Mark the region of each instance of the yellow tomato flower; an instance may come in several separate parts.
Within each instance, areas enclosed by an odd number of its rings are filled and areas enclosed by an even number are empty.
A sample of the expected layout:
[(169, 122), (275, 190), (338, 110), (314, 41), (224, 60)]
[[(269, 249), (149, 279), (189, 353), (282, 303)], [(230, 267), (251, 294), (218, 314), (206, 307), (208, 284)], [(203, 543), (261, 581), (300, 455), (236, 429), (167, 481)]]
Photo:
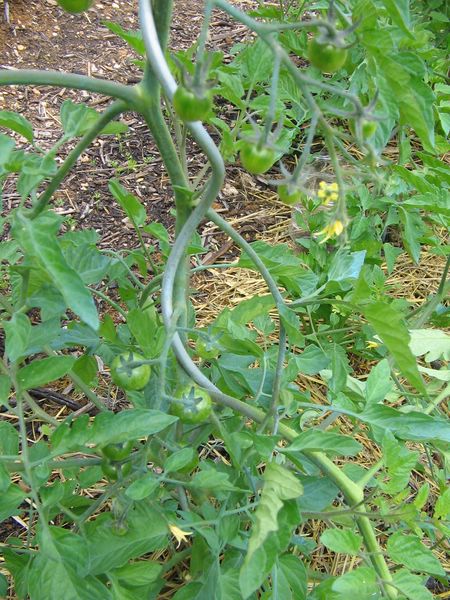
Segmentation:
[(323, 229), (316, 234), (316, 236), (326, 236), (320, 241), (320, 245), (324, 243), (329, 239), (334, 236), (338, 236), (342, 233), (344, 229), (344, 224), (338, 219), (331, 222)]
[(368, 340), (367, 342), (366, 340), (366, 345), (367, 349), (375, 349), (379, 347), (380, 345), (378, 342), (370, 340)]
[(188, 541), (187, 536), (191, 536), (194, 533), (181, 530), (180, 528), (173, 524), (169, 524), (169, 528), (172, 534), (176, 539), (178, 543), (177, 548), (180, 546), (181, 542), (186, 542)]
[(319, 189), (317, 193), (318, 198), (322, 200), (322, 205), (328, 205), (338, 200), (339, 194), (338, 195), (339, 189), (339, 185), (335, 182), (329, 184), (322, 180), (319, 184)]

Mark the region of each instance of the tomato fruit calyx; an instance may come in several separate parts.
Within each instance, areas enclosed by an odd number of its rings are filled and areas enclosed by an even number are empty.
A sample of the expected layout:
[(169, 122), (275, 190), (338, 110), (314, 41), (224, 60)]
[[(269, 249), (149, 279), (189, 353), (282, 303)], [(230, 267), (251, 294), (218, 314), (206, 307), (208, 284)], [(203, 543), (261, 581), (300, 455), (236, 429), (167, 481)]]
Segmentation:
[(147, 360), (141, 355), (130, 351), (116, 356), (112, 362), (111, 367), (111, 376), (114, 383), (121, 388), (125, 390), (134, 391), (140, 390), (144, 388), (150, 379), (151, 369), (147, 363), (134, 367), (129, 366), (134, 363)]
[(90, 8), (92, 4), (92, 0), (58, 0), (58, 4), (67, 12), (75, 14), (81, 13), (86, 11)]
[(251, 174), (262, 174), (266, 172), (271, 168), (275, 161), (275, 150), (269, 146), (261, 145), (248, 141), (242, 143), (240, 154), (240, 160), (243, 167)]
[(104, 457), (113, 461), (121, 461), (125, 459), (130, 455), (133, 448), (133, 441), (129, 440), (122, 444), (109, 444), (101, 448), (101, 451)]
[(343, 66), (346, 61), (348, 52), (347, 49), (334, 43), (331, 39), (324, 38), (320, 36), (316, 36), (309, 40), (308, 44), (307, 53), (308, 59), (313, 66), (325, 73), (333, 73), (339, 70)]
[(285, 205), (292, 206), (301, 202), (303, 196), (303, 192), (295, 184), (289, 183), (279, 185), (277, 190), (280, 199)]
[(176, 90), (173, 97), (173, 104), (176, 114), (184, 121), (191, 122), (204, 120), (208, 115), (212, 107), (212, 99), (211, 95), (208, 91), (202, 90), (198, 91), (192, 88), (188, 88), (182, 85), (179, 85)]
[(220, 349), (217, 345), (217, 340), (218, 339), (199, 335), (196, 342), (196, 350), (198, 354), (201, 358), (205, 360), (217, 358), (220, 353)]
[(176, 389), (174, 396), (175, 399), (170, 406), (170, 412), (175, 416), (179, 417), (180, 421), (186, 424), (196, 424), (204, 422), (210, 415), (212, 408), (212, 403), (211, 398), (207, 391), (192, 383)]

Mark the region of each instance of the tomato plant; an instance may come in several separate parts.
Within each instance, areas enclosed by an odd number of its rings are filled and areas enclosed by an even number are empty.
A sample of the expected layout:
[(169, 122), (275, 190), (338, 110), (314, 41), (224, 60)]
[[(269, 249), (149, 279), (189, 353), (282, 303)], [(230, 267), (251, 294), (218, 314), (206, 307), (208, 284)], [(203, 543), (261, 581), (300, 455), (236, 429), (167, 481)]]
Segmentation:
[[(186, 2), (140, 0), (138, 32), (106, 24), (138, 53), (132, 80), (117, 68), (108, 34), (104, 53), (100, 33), (96, 76), (64, 72), (64, 60), (73, 51), (88, 65), (91, 46), (70, 35), (57, 71), (22, 69), (13, 62), (0, 69), (1, 98), (21, 111), (0, 110), (0, 196), (6, 199), (1, 212), (0, 389), (0, 526), (7, 534), (0, 545), (0, 596), (46, 600), (63, 596), (78, 599), (211, 597), (216, 589), (233, 598), (430, 598), (430, 580), (438, 593), (446, 573), (440, 562), (448, 532), (446, 373), (450, 342), (447, 332), (449, 180), (447, 167), (449, 122), (448, 53), (443, 0), (434, 0), (429, 11), (420, 0), (325, 2), (253, 2), (251, 13), (226, 0), (205, 0), (202, 20), (190, 9), (199, 37), (187, 50), (168, 49), (173, 14)], [(116, 176), (108, 181), (113, 219), (89, 229), (87, 221), (66, 216), (64, 197), (81, 205), (87, 195), (100, 202), (109, 168), (99, 167), (114, 154)], [(43, 120), (32, 111), (41, 105), (38, 90), (24, 95), (22, 85), (65, 88), (78, 103), (52, 92), (52, 118)], [(15, 42), (33, 39), (30, 27), (7, 40), (18, 63), (36, 62)], [(111, 365), (111, 380), (130, 392), (124, 396), (105, 384), (104, 365)], [(123, 24), (136, 17), (129, 2), (115, 8)], [(61, 0), (61, 5), (78, 12), (91, 6), (85, 0)], [(239, 23), (238, 43), (227, 48), (233, 19)], [(154, 210), (153, 199), (160, 194), (171, 204), (167, 211)], [(299, 207), (289, 212), (271, 201), (277, 185), (281, 202)], [(343, 572), (334, 573), (331, 563), (336, 553), (342, 555)], [(244, 176), (267, 172), (279, 157), (273, 178)], [(27, 529), (9, 538), (10, 522)], [(347, 52), (342, 77), (323, 76), (340, 68)], [(319, 70), (303, 68), (307, 53)], [(115, 65), (103, 79), (103, 59)], [(213, 116), (209, 81), (218, 100)], [(88, 170), (79, 160), (89, 147)], [(226, 38), (215, 35), (226, 19)], [(242, 171), (233, 166), (241, 155)]]
[(170, 409), (172, 414), (178, 417), (183, 423), (190, 424), (198, 424), (204, 422), (210, 415), (212, 408), (212, 403), (211, 398), (207, 391), (194, 384), (188, 384), (179, 388), (175, 392), (174, 397), (177, 401), (172, 402)]
[(184, 121), (188, 121), (188, 122), (204, 120), (208, 115), (212, 106), (212, 99), (210, 93), (198, 93), (181, 85), (177, 87), (177, 88), (174, 94), (173, 101), (174, 108), (178, 116)]
[(265, 146), (259, 146), (257, 144), (246, 141), (242, 144), (240, 152), (240, 160), (243, 167), (251, 174), (262, 174), (269, 170), (275, 161), (275, 152), (272, 148)]
[(66, 11), (70, 13), (80, 13), (84, 12), (88, 10), (92, 4), (92, 0), (58, 0), (58, 4)]
[(345, 48), (339, 47), (328, 41), (322, 41), (317, 37), (313, 37), (308, 43), (308, 58), (311, 64), (325, 73), (333, 73), (341, 68), (347, 60), (347, 51)]
[(144, 388), (149, 381), (151, 370), (150, 366), (146, 364), (134, 367), (130, 367), (130, 364), (134, 362), (145, 361), (145, 357), (137, 353), (131, 352), (123, 353), (115, 357), (111, 365), (111, 376), (114, 383), (125, 390), (140, 390)]

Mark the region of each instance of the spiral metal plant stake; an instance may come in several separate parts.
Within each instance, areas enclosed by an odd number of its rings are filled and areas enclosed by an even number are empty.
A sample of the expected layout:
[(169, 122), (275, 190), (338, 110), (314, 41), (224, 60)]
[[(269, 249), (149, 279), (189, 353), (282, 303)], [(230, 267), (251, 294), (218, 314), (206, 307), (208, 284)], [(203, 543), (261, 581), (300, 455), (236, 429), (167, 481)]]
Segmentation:
[[(213, 222), (247, 254), (267, 284), (278, 309), (286, 308), (283, 297), (268, 270), (252, 247), (221, 217), (211, 207), (223, 184), (225, 169), (221, 154), (201, 122), (187, 123), (189, 131), (208, 159), (212, 174), (194, 210), (187, 206), (179, 188), (188, 188), (189, 184), (162, 113), (160, 99), (160, 85), (167, 99), (171, 100), (177, 85), (170, 71), (164, 56), (171, 16), (172, 2), (167, 0), (139, 0), (140, 23), (148, 60), (143, 80), (135, 86), (127, 86), (114, 82), (60, 72), (0, 69), (0, 85), (51, 85), (100, 93), (116, 99), (73, 149), (26, 216), (34, 219), (46, 208), (53, 194), (80, 155), (110, 121), (126, 111), (136, 111), (144, 117), (158, 147), (171, 181), (174, 186), (177, 211), (176, 239), (167, 262), (162, 280), (161, 295), (162, 317), (178, 362), (194, 381), (209, 392), (215, 401), (264, 426), (270, 426), (290, 443), (300, 435), (283, 421), (278, 422), (276, 417), (282, 370), (286, 351), (286, 331), (280, 324), (278, 358), (272, 393), (272, 402), (268, 413), (224, 393), (207, 378), (191, 359), (177, 329), (178, 322), (182, 322), (185, 309), (186, 279), (185, 259), (188, 245), (200, 222), (206, 217)], [(357, 508), (358, 514), (354, 518), (363, 537), (368, 557), (377, 572), (380, 586), (385, 596), (393, 600), (397, 595), (389, 570), (378, 542), (364, 503), (364, 486), (354, 482), (322, 452), (304, 450), (303, 454), (320, 468), (341, 491), (350, 509)], [(269, 46), (280, 63), (287, 68), (300, 88), (316, 122), (321, 125), (339, 184), (342, 178), (330, 129), (308, 88), (310, 82), (291, 61), (272, 35), (278, 28), (259, 23), (223, 0), (207, 1), (208, 15), (213, 7), (218, 7), (256, 32)], [(352, 95), (325, 84), (314, 81), (314, 85), (342, 95), (358, 106), (360, 101)], [(77, 381), (92, 402), (103, 408), (101, 401), (81, 381)], [(33, 481), (32, 471), (28, 469), (29, 480)], [(295, 464), (296, 458), (288, 454), (289, 459)], [(31, 464), (24, 455), (24, 466)], [(20, 425), (25, 432), (23, 414)], [(25, 454), (26, 436), (23, 440)], [(39, 511), (39, 501), (34, 498)]]
[[(246, 251), (264, 278), (278, 306), (283, 303), (283, 299), (274, 281), (254, 251), (225, 221), (210, 208), (220, 189), (224, 175), (223, 160), (214, 143), (204, 128), (200, 123), (188, 123), (192, 135), (209, 159), (212, 171), (212, 175), (202, 199), (190, 216), (179, 233), (170, 254), (163, 279), (161, 299), (163, 319), (167, 328), (171, 326), (173, 307), (173, 292), (177, 271), (192, 236), (201, 220), (206, 216), (225, 232)], [(172, 341), (173, 348), (179, 362), (185, 370), (198, 384), (207, 389), (218, 403), (229, 407), (260, 423), (266, 419), (265, 413), (221, 392), (198, 368), (191, 359), (178, 334), (175, 334)], [(148, 57), (153, 69), (169, 99), (173, 96), (176, 86), (160, 47), (154, 22), (151, 3), (145, 0), (139, 0), (141, 26)], [(326, 473), (341, 490), (350, 507), (357, 506), (361, 512), (365, 512), (363, 489), (351, 480), (322, 453), (305, 451), (304, 454)], [(390, 573), (379, 546), (369, 518), (365, 516), (358, 516), (356, 520), (366, 545), (371, 561), (376, 569), (387, 597), (396, 598), (397, 594), (395, 588), (388, 584), (391, 580)], [(293, 441), (298, 434), (282, 422), (279, 426), (279, 431), (288, 441)], [(235, 15), (237, 11), (229, 6), (226, 2), (219, 1), (214, 3)], [(283, 365), (278, 360), (277, 369), (279, 374)], [(270, 45), (279, 51), (273, 40)], [(280, 341), (284, 341), (284, 336), (281, 332)]]

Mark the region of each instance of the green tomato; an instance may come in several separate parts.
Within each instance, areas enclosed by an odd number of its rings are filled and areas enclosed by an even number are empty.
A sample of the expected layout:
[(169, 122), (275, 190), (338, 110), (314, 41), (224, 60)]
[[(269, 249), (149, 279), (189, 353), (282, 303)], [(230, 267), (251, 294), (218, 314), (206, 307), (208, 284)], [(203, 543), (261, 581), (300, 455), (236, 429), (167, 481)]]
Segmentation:
[(123, 463), (120, 467), (121, 473), (121, 477), (124, 478), (130, 474), (132, 470), (132, 463), (130, 461)]
[(101, 464), (102, 471), (109, 481), (117, 481), (119, 474), (119, 465), (112, 463), (109, 459), (104, 459)]
[(323, 43), (317, 38), (315, 37), (308, 41), (308, 50), (307, 55), (311, 64), (325, 73), (333, 73), (341, 68), (344, 64), (347, 58), (347, 50), (328, 42)]
[(84, 12), (88, 10), (92, 4), (92, 0), (58, 0), (58, 4), (67, 12), (77, 14), (75, 13), (80, 13)]
[(114, 383), (121, 388), (125, 390), (140, 390), (144, 388), (148, 382), (151, 374), (151, 367), (147, 364), (130, 369), (129, 364), (134, 362), (147, 360), (142, 355), (129, 351), (131, 352), (123, 353), (115, 357), (111, 365), (111, 376)]
[[(361, 125), (361, 129), (363, 140), (367, 140), (372, 137), (375, 133), (377, 129), (377, 122), (371, 121), (363, 120)], [(350, 131), (354, 135), (356, 135), (356, 130), (354, 121), (352, 120), (349, 124)]]
[(275, 151), (267, 146), (258, 147), (258, 145), (250, 142), (245, 142), (242, 146), (240, 152), (240, 160), (242, 165), (249, 173), (256, 174), (262, 174), (269, 170), (275, 161)]
[(172, 403), (170, 407), (170, 412), (181, 420), (184, 424), (198, 424), (204, 422), (210, 415), (212, 408), (212, 403), (211, 398), (207, 391), (195, 384), (191, 383), (176, 390), (174, 396), (178, 401)]
[(285, 204), (291, 206), (297, 204), (302, 200), (303, 194), (300, 189), (291, 187), (287, 184), (283, 184), (278, 186), (278, 194), (281, 201)]
[(107, 458), (113, 461), (121, 461), (129, 456), (133, 448), (133, 441), (129, 440), (122, 444), (109, 444), (101, 448), (102, 454)]
[(194, 91), (182, 86), (178, 86), (173, 97), (173, 104), (176, 114), (184, 121), (191, 122), (204, 120), (210, 111), (212, 106), (212, 99), (210, 94), (199, 95)]

